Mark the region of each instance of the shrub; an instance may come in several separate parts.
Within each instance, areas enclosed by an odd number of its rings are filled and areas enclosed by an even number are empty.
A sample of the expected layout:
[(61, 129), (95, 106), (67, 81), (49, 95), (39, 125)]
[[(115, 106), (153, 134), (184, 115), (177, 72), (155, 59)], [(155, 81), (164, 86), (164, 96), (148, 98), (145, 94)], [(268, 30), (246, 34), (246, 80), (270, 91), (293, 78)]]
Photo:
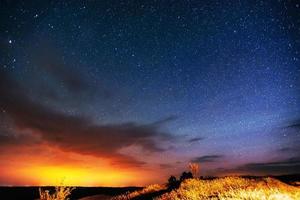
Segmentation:
[(40, 187), (39, 190), (40, 200), (66, 200), (70, 199), (68, 197), (75, 188), (71, 187), (60, 186), (56, 186), (53, 194), (50, 193), (49, 190), (42, 190)]
[(183, 172), (181, 176), (180, 177), (180, 182), (184, 181), (184, 180), (193, 178), (193, 174), (190, 172)]
[(169, 190), (170, 188), (170, 190), (178, 188), (180, 184), (179, 180), (177, 180), (175, 176), (171, 176), (168, 180), (168, 184), (167, 185)]
[(198, 178), (200, 174), (200, 167), (198, 163), (189, 163), (189, 169), (192, 174), (194, 178)]

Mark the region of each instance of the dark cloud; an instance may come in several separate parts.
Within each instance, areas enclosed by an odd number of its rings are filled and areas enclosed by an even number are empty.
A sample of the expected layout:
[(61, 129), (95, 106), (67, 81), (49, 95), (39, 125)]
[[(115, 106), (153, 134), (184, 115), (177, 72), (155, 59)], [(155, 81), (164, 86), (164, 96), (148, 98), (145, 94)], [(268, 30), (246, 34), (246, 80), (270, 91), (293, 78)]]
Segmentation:
[[(145, 151), (152, 152), (160, 152), (165, 150), (157, 144), (161, 141), (168, 141), (174, 139), (170, 134), (160, 131), (160, 125), (170, 120), (169, 118), (158, 121), (152, 124), (139, 124), (135, 123), (113, 124), (100, 125), (93, 122), (88, 118), (79, 116), (71, 116), (54, 110), (30, 99), (21, 86), (11, 79), (7, 73), (1, 73), (0, 78), (0, 107), (5, 110), (5, 114), (11, 119), (15, 127), (16, 131), (30, 132), (37, 137), (40, 138), (43, 143), (58, 147), (65, 151), (70, 151), (82, 154), (87, 154), (107, 158), (111, 158), (115, 164), (120, 163), (132, 165), (140, 165), (145, 163), (136, 160), (128, 156), (119, 153), (120, 149), (134, 145), (141, 146)], [(4, 139), (14, 145), (13, 139), (5, 136), (0, 136)], [(18, 138), (18, 143), (25, 142), (24, 138)]]
[(74, 92), (77, 92), (82, 91), (89, 87), (88, 83), (84, 80), (76, 70), (74, 70), (74, 67), (69, 66), (62, 58), (62, 56), (58, 54), (58, 49), (53, 47), (49, 44), (42, 43), (37, 49), (39, 50), (37, 51), (33, 51), (33, 54), (32, 59), (33, 65), (37, 66), (38, 69), (41, 69), (49, 73), (53, 78), (62, 83), (70, 90)]
[(288, 129), (292, 128), (290, 129), (295, 129), (300, 130), (300, 119), (299, 119), (289, 122), (289, 124), (285, 126), (283, 127), (287, 129)]
[(238, 168), (224, 170), (224, 172), (237, 172), (256, 175), (269, 174), (275, 175), (278, 174), (283, 174), (300, 173), (300, 145), (299, 124), (300, 120), (293, 120), (295, 121), (290, 121), (285, 125), (278, 128), (274, 130), (272, 134), (274, 135), (279, 142), (281, 147), (275, 150), (274, 154), (278, 155), (279, 154), (282, 158), (284, 155), (284, 159), (279, 160), (270, 162), (248, 163), (244, 165), (236, 167)]
[[(88, 82), (89, 78), (85, 72), (84, 74), (80, 68), (81, 66), (77, 63), (71, 63), (66, 61), (65, 54), (51, 44), (44, 41), (41, 41), (38, 46), (33, 49), (28, 50), (31, 54), (31, 58), (30, 67), (33, 68), (37, 79), (39, 80), (39, 84), (34, 86), (36, 88), (36, 92), (43, 95), (48, 98), (56, 100), (62, 100), (61, 93), (57, 88), (65, 89), (66, 91), (71, 93), (71, 97), (73, 95), (87, 96), (91, 98), (95, 96), (105, 99), (112, 97), (112, 92), (104, 87), (102, 83), (97, 82), (97, 88), (92, 86), (94, 85), (89, 81)], [(37, 80), (33, 80), (33, 84), (35, 84)], [(45, 79), (40, 77), (45, 77), (45, 75), (48, 77)]]
[(178, 119), (178, 117), (174, 115), (172, 115), (170, 116), (165, 118), (154, 122), (150, 124), (152, 125), (150, 126), (159, 126), (163, 124), (171, 122)]
[(24, 135), (20, 135), (4, 134), (6, 133), (2, 130), (0, 130), (0, 148), (3, 148), (18, 145), (29, 145), (34, 144), (34, 140), (31, 139), (33, 138)]
[(281, 145), (281, 147), (276, 153), (278, 152), (287, 154), (288, 155), (294, 157), (300, 157), (300, 131), (299, 127), (300, 129), (299, 123), (300, 125), (300, 121), (299, 119), (295, 119), (297, 120), (290, 121), (284, 126), (281, 127), (275, 131), (274, 130), (274, 135), (276, 136), (279, 141)]
[(233, 171), (240, 172), (244, 172), (254, 174), (268, 174), (277, 175), (275, 174), (299, 173), (300, 171), (300, 157), (293, 157), (291, 158), (274, 162), (256, 163), (249, 163), (239, 167), (233, 170)]
[(283, 153), (287, 153), (295, 151), (295, 149), (290, 147), (282, 147), (284, 148), (280, 148), (279, 147), (278, 152)]
[(192, 162), (206, 163), (209, 162), (216, 162), (220, 159), (224, 157), (223, 155), (204, 155), (206, 156), (197, 157), (193, 159), (192, 158)]
[(196, 138), (192, 138), (187, 141), (190, 143), (192, 143), (201, 141), (205, 139), (204, 137), (194, 137)]

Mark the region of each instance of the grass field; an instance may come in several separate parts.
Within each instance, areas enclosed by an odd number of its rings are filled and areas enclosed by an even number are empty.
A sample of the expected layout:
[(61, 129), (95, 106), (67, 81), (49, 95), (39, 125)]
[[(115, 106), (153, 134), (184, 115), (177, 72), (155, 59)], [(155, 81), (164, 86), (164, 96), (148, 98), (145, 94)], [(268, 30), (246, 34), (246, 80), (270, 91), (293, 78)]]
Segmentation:
[(162, 185), (152, 185), (143, 189), (144, 190), (137, 191), (116, 197), (114, 200), (144, 199), (149, 199), (150, 194), (157, 194), (161, 191), (164, 191), (163, 194), (156, 196), (152, 195), (152, 199), (159, 200), (230, 200), (300, 200), (300, 188), (295, 186), (290, 185), (273, 178), (252, 178), (230, 177), (226, 177), (224, 178), (217, 178), (212, 180), (192, 179), (184, 180), (177, 189), (166, 191), (166, 186)]

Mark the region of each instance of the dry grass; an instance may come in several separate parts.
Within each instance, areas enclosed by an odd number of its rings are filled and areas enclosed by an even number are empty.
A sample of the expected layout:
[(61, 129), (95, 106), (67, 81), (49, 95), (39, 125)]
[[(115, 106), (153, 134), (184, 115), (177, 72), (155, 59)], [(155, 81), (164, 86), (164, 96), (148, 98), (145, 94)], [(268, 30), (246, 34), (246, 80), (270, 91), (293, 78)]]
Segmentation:
[(68, 197), (75, 188), (71, 187), (60, 186), (56, 186), (55, 189), (54, 193), (51, 194), (49, 191), (50, 190), (43, 190), (40, 188), (39, 187), (40, 200), (66, 200), (70, 199)]
[[(172, 191), (155, 198), (155, 200), (300, 200), (300, 187), (296, 187), (291, 185), (286, 184), (278, 180), (271, 178), (267, 178), (253, 179), (237, 177), (226, 177), (224, 178), (219, 178), (211, 180), (191, 179), (184, 180), (178, 189)], [(165, 192), (168, 186), (164, 185), (154, 184), (140, 190), (113, 197), (112, 200), (130, 200), (139, 197), (143, 198), (147, 195), (158, 192)], [(70, 187), (58, 186), (52, 194), (47, 190), (40, 189), (40, 200), (67, 200), (69, 196), (74, 188)]]
[(236, 199), (247, 200), (299, 200), (300, 198), (300, 193), (298, 192), (290, 192), (284, 191), (274, 188), (270, 188), (268, 189), (246, 189), (242, 190), (240, 189), (233, 191), (232, 190), (219, 195), (219, 199), (222, 200), (232, 200)]
[(127, 194), (120, 195), (116, 197), (112, 198), (112, 200), (129, 200), (134, 198), (140, 196), (151, 193), (163, 190), (167, 189), (166, 188), (166, 186), (157, 184), (152, 184), (154, 185), (150, 185), (145, 188), (141, 190), (136, 191), (129, 193), (125, 193)]
[(222, 178), (211, 180), (189, 179), (182, 182), (179, 188), (163, 195), (160, 197), (156, 198), (156, 200), (205, 200), (209, 199), (216, 200), (300, 200), (300, 189), (296, 187), (288, 185), (277, 180), (269, 178), (263, 178), (258, 180), (252, 179), (248, 179), (237, 177), (225, 177), (227, 178)]

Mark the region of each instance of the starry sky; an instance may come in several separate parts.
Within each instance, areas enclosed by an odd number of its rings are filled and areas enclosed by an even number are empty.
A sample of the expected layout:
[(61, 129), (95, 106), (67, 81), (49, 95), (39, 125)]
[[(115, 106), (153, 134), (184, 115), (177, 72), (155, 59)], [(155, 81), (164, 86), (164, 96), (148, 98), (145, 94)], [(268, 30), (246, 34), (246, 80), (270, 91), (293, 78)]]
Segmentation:
[(166, 181), (170, 175), (179, 175), (190, 162), (200, 163), (201, 175), (251, 174), (256, 175), (300, 173), (300, 2), (295, 0), (261, 1), (236, 0), (190, 1), (42, 1), (15, 1), (1, 0), (0, 8), (0, 185), (49, 185), (57, 183), (64, 177), (66, 184), (92, 186), (100, 185), (109, 186), (141, 185)]

